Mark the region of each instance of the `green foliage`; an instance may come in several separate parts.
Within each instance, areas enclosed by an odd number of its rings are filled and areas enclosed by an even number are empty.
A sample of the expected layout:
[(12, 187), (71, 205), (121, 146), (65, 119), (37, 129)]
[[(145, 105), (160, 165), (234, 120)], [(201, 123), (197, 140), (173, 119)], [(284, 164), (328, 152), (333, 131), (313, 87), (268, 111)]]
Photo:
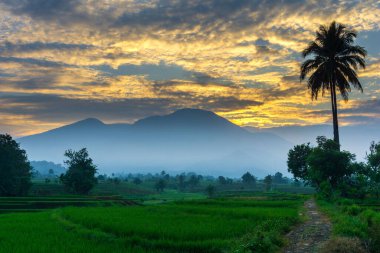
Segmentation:
[(242, 176), (242, 180), (244, 184), (246, 184), (251, 185), (256, 183), (256, 179), (251, 173), (247, 172)]
[(68, 165), (68, 169), (66, 173), (61, 175), (60, 178), (61, 182), (65, 185), (66, 189), (71, 192), (77, 194), (86, 194), (94, 187), (97, 182), (97, 178), (95, 177), (96, 171), (96, 166), (94, 165), (92, 160), (89, 156), (87, 149), (84, 148), (78, 151), (68, 150), (65, 152), (65, 156), (69, 159), (64, 162)]
[(366, 158), (368, 163), (355, 162), (355, 155), (349, 152), (340, 150), (339, 145), (335, 141), (327, 139), (324, 137), (317, 137), (318, 147), (311, 147), (307, 144), (298, 145), (289, 151), (288, 158), (288, 171), (293, 173), (294, 178), (303, 180), (307, 183), (315, 187), (321, 197), (331, 199), (340, 196), (347, 198), (363, 199), (368, 195), (376, 195), (377, 198), (380, 198), (380, 143), (371, 142), (370, 150)]
[(214, 196), (216, 190), (215, 186), (214, 186), (210, 184), (206, 187), (206, 193), (210, 198)]
[(277, 184), (286, 183), (286, 179), (284, 177), (283, 179), (283, 174), (279, 172), (276, 172), (274, 176), (272, 177), (273, 183)]
[(322, 182), (327, 181), (330, 183), (333, 189), (336, 189), (339, 181), (343, 178), (352, 174), (351, 168), (351, 164), (353, 163), (355, 156), (347, 151), (340, 151), (339, 146), (335, 141), (327, 139), (324, 137), (317, 137), (318, 147), (313, 148), (311, 153), (307, 158), (307, 163), (309, 168), (308, 177), (311, 182), (318, 188)]
[(380, 196), (380, 142), (376, 143), (372, 142), (370, 147), (370, 151), (366, 158), (367, 158), (367, 162), (369, 169), (369, 174), (371, 181), (371, 182), (370, 186), (372, 190), (376, 195), (378, 199)]
[(343, 209), (344, 212), (352, 216), (356, 216), (360, 214), (362, 210), (358, 205), (354, 204), (355, 205), (347, 206), (344, 208)]
[(0, 135), (0, 196), (18, 196), (27, 195), (29, 188), (30, 190), (31, 184), (32, 168), (27, 158), (26, 152), (20, 148), (18, 143), (12, 139), (11, 135)]
[(218, 183), (222, 185), (226, 185), (228, 182), (226, 178), (222, 176), (219, 176), (218, 179)]
[[(319, 201), (319, 204), (324, 211), (328, 213), (333, 223), (333, 231), (336, 236), (342, 236), (350, 238), (358, 238), (361, 240), (361, 244), (367, 245), (370, 252), (378, 253), (380, 249), (380, 213), (372, 209), (370, 204), (366, 207), (365, 207), (354, 204), (354, 200), (341, 199), (335, 203), (330, 203), (323, 201)], [(347, 252), (345, 251), (330, 251), (333, 252)], [(373, 206), (378, 208), (378, 203)], [(349, 252), (361, 252), (359, 251), (346, 251)]]
[(310, 147), (310, 143), (305, 144), (297, 145), (294, 148), (289, 151), (288, 156), (287, 164), (288, 166), (288, 171), (293, 174), (294, 178), (300, 180), (298, 179), (303, 179), (303, 180), (307, 179), (308, 171), (307, 159), (311, 152), (312, 152), (312, 148)]
[(366, 166), (362, 163), (353, 163), (351, 167), (351, 171), (354, 173), (350, 176), (347, 176), (341, 179), (339, 183), (338, 184), (338, 190), (339, 190), (342, 197), (350, 198), (363, 199), (364, 199), (366, 195), (369, 191), (369, 182), (368, 177), (366, 173)]
[(319, 197), (321, 197), (325, 199), (331, 200), (333, 197), (333, 193), (334, 195), (333, 189), (330, 183), (331, 182), (326, 181), (322, 181), (320, 184), (318, 189)]
[[(37, 208), (43, 205), (47, 208), (56, 208), (62, 206), (74, 205), (87, 207), (70, 207), (35, 213), (2, 214), (0, 224), (1, 252), (13, 252), (17, 253), (30, 252), (63, 252), (114, 252), (137, 253), (181, 253), (264, 252), (276, 252), (283, 244), (282, 237), (299, 219), (298, 213), (304, 199), (302, 196), (276, 193), (268, 193), (255, 196), (171, 202), (159, 205), (125, 207), (116, 203), (124, 203), (122, 199), (83, 197), (78, 196), (34, 198), (27, 197), (19, 198), (2, 198), (1, 203), (8, 201), (9, 205), (24, 203), (26, 205), (32, 203)], [(40, 228), (36, 233), (36, 228)]]
[(349, 152), (345, 151), (340, 151), (339, 145), (334, 141), (322, 136), (317, 137), (317, 147), (312, 147), (308, 144), (297, 145), (288, 152), (288, 171), (293, 173), (295, 178), (304, 180), (307, 183), (315, 187), (321, 197), (330, 199), (339, 194), (346, 197), (353, 195), (363, 197), (366, 192), (364, 187), (366, 183), (366, 178), (362, 171), (365, 171), (362, 164), (355, 163), (355, 156)]
[(163, 192), (167, 184), (165, 180), (161, 178), (161, 179), (158, 180), (155, 184), (155, 188), (157, 191), (158, 192)]
[(133, 181), (134, 184), (139, 185), (143, 182), (142, 181), (140, 178), (134, 178)]
[[(169, 204), (154, 206), (119, 208), (115, 207), (109, 208), (64, 208), (60, 214), (62, 218), (80, 226), (106, 232), (122, 239), (126, 245), (133, 245), (152, 253), (157, 251), (170, 252), (223, 252), (235, 249), (244, 252), (260, 252), (251, 250), (254, 244), (257, 250), (260, 245), (267, 250), (261, 252), (273, 252), (282, 244), (281, 235), (292, 225), (298, 221), (298, 209), (302, 203), (302, 199), (288, 201), (284, 200), (255, 200), (248, 198), (237, 198), (235, 199), (217, 199), (174, 202)], [(256, 231), (263, 231), (262, 235)], [(261, 242), (264, 237), (266, 242)]]
[(265, 190), (267, 191), (271, 190), (272, 184), (272, 177), (271, 175), (267, 175), (264, 179), (263, 181), (265, 185)]

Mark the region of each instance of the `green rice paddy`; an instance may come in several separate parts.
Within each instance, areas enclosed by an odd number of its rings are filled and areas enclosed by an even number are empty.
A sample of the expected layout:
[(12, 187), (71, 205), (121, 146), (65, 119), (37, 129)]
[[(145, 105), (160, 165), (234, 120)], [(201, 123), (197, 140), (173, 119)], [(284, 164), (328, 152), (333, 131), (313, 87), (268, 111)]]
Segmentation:
[[(299, 211), (305, 198), (294, 195), (290, 197), (280, 196), (248, 197), (177, 201), (164, 204), (140, 206), (128, 206), (119, 204), (113, 200), (91, 200), (87, 198), (50, 199), (51, 203), (63, 202), (71, 207), (62, 207), (40, 212), (12, 213), (0, 214), (0, 252), (129, 252), (133, 253), (146, 252), (158, 253), (163, 252), (244, 252), (249, 245), (255, 245), (255, 241), (263, 239), (272, 244), (273, 251), (277, 249), (283, 245), (282, 235), (299, 221)], [(71, 206), (68, 199), (84, 204), (75, 207)], [(8, 199), (8, 204), (13, 205), (12, 200)], [(6, 202), (4, 198), (0, 203)], [(50, 200), (44, 199), (46, 203)]]

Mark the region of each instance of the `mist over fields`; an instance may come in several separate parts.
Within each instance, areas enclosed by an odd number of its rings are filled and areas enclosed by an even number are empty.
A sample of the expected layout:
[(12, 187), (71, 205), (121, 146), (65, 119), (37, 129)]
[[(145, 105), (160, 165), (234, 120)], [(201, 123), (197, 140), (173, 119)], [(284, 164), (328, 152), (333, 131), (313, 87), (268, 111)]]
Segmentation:
[[(131, 124), (105, 124), (99, 120), (91, 118), (39, 134), (29, 136), (18, 139), (22, 146), (27, 152), (30, 160), (45, 160), (57, 163), (62, 163), (64, 159), (64, 151), (68, 149), (78, 149), (86, 147), (98, 168), (100, 173), (138, 173), (157, 172), (164, 170), (170, 173), (177, 173), (189, 171), (210, 175), (224, 175), (234, 177), (239, 177), (248, 170), (260, 178), (278, 171), (288, 175), (286, 166), (287, 152), (293, 145), (306, 142), (313, 142), (318, 135), (325, 135), (331, 137), (332, 130), (331, 126), (325, 125), (302, 127), (285, 127), (262, 129), (240, 127), (209, 111), (194, 109), (182, 109), (168, 115), (148, 117)], [(343, 149), (358, 153), (358, 158), (363, 158), (371, 140), (380, 140), (380, 134), (375, 125), (341, 127), (342, 143)]]

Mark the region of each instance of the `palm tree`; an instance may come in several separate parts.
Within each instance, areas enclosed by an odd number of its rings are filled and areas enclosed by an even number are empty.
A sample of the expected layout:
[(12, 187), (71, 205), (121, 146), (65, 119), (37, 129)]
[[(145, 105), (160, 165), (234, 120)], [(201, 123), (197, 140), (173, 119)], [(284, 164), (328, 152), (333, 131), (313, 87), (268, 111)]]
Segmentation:
[(300, 79), (303, 80), (310, 74), (307, 84), (311, 92), (312, 99), (317, 100), (319, 93), (325, 94), (326, 91), (330, 91), (332, 108), (334, 133), (334, 141), (339, 144), (339, 137), (338, 122), (337, 107), (336, 90), (338, 89), (344, 100), (348, 101), (348, 94), (351, 90), (351, 85), (363, 93), (363, 89), (356, 72), (360, 67), (365, 69), (365, 57), (367, 53), (363, 47), (353, 44), (357, 34), (355, 31), (350, 30), (345, 26), (334, 21), (328, 26), (321, 26), (317, 32), (315, 40), (311, 42), (302, 53), (303, 58), (311, 57), (304, 61), (301, 67)]

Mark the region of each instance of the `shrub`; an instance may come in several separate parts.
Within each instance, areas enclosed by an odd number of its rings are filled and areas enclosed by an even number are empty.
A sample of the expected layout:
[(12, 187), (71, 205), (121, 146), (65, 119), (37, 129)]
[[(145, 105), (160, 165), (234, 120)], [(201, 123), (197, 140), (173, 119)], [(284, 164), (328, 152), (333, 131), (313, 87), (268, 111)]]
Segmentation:
[(357, 216), (354, 216), (342, 215), (338, 218), (339, 220), (337, 223), (334, 227), (335, 233), (340, 235), (347, 236), (357, 237), (362, 238), (366, 238), (367, 236), (368, 227), (367, 224), (363, 223), (361, 219)]
[(318, 195), (324, 199), (331, 200), (333, 196), (333, 189), (331, 185), (328, 181), (323, 181), (320, 185)]
[(349, 206), (345, 206), (343, 209), (344, 212), (350, 215), (355, 216), (359, 215), (360, 214), (362, 210), (359, 206), (354, 204), (354, 205)]
[(342, 198), (338, 200), (337, 203), (337, 204), (343, 206), (352, 205), (356, 202), (352, 199)]
[(372, 210), (366, 210), (360, 214), (360, 217), (367, 223), (368, 227), (368, 241), (369, 247), (371, 252), (378, 253), (380, 252), (380, 214)]

